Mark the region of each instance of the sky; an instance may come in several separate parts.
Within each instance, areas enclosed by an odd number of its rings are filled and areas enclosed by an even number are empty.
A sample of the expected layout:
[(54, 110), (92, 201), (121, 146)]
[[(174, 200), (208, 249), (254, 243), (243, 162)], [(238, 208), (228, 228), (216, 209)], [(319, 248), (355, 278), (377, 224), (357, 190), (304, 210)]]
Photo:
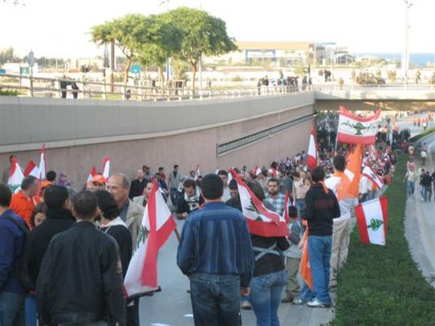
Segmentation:
[[(351, 52), (360, 53), (403, 52), (405, 41), (405, 0), (270, 0), (266, 1), (252, 0), (169, 0), (169, 9), (186, 6), (205, 10), (211, 14), (224, 20), (227, 24), (227, 33), (239, 41), (291, 41), (334, 42), (341, 46), (347, 46)], [(129, 13), (158, 14), (167, 10), (164, 0), (18, 0), (26, 5), (13, 5), (14, 0), (0, 0), (0, 49), (12, 46), (19, 55), (23, 56), (33, 49), (36, 57), (44, 56), (69, 58), (89, 57), (103, 54), (103, 48), (95, 46), (90, 40), (90, 31), (91, 27), (122, 16)], [(410, 32), (410, 52), (422, 52), (435, 53), (433, 18), (435, 10), (435, 0), (410, 0), (414, 3), (409, 12)]]

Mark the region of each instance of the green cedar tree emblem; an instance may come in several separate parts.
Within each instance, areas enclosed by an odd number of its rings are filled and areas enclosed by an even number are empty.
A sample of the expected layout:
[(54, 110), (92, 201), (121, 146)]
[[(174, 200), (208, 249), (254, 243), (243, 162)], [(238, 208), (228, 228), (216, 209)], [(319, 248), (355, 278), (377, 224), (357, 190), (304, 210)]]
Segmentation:
[(372, 219), (371, 218), (370, 223), (367, 227), (367, 228), (371, 228), (373, 231), (377, 231), (383, 224), (383, 221), (378, 219)]
[(252, 211), (255, 215), (256, 213), (256, 221), (260, 221), (263, 222), (263, 215), (259, 212), (252, 199), (251, 197), (250, 201), (250, 205), (246, 208), (248, 211)]
[(140, 244), (145, 242), (148, 236), (149, 232), (149, 230), (142, 225), (141, 225), (139, 229), (138, 238), (137, 236), (136, 251), (139, 248)]

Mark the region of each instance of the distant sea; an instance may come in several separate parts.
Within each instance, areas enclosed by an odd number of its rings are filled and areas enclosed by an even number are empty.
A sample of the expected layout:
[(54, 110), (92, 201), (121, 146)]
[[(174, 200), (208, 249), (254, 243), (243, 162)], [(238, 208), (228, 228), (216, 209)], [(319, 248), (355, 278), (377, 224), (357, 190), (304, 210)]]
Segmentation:
[[(422, 68), (427, 67), (428, 63), (432, 68), (435, 61), (435, 53), (411, 53), (410, 56), (410, 63), (416, 64), (417, 65)], [(358, 53), (359, 56), (369, 55), (381, 58), (388, 60), (397, 60), (401, 61), (401, 60), (403, 53)]]

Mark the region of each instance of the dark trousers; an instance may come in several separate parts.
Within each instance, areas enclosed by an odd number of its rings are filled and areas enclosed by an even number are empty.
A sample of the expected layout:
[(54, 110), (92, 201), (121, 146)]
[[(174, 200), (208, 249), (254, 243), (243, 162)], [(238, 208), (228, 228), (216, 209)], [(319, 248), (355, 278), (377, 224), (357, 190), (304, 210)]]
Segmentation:
[(240, 277), (236, 275), (223, 275), (199, 273), (195, 273), (190, 276), (191, 297), (195, 326), (240, 326), (240, 306), (239, 302), (240, 284)]
[(139, 303), (140, 298), (134, 298), (133, 301), (133, 305), (127, 305), (126, 312), (126, 325), (129, 326), (138, 326), (140, 325), (139, 314)]
[(25, 304), (26, 294), (17, 294), (15, 293), (2, 291), (0, 294), (0, 326), (25, 326)]

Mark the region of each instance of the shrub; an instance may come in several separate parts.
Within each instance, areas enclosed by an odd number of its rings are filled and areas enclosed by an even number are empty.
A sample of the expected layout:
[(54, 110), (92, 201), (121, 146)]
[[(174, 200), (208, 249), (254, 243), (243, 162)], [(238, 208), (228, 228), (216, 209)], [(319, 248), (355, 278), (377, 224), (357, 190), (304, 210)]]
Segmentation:
[(16, 90), (0, 90), (0, 96), (18, 96), (19, 92)]
[(360, 242), (358, 229), (354, 229), (351, 235), (348, 260), (338, 277), (338, 290), (336, 306), (336, 315), (331, 325), (338, 326), (359, 325), (435, 325), (435, 291), (424, 278), (411, 257), (407, 241), (404, 235), (404, 220), (406, 201), (406, 190), (403, 181), (406, 168), (406, 155), (400, 155), (398, 163), (396, 173), (391, 184), (385, 193), (389, 200), (388, 215), (388, 233), (386, 246), (364, 245)]
[(411, 142), (415, 142), (420, 139), (426, 136), (435, 131), (435, 127), (428, 129), (415, 136), (411, 137), (409, 141)]

